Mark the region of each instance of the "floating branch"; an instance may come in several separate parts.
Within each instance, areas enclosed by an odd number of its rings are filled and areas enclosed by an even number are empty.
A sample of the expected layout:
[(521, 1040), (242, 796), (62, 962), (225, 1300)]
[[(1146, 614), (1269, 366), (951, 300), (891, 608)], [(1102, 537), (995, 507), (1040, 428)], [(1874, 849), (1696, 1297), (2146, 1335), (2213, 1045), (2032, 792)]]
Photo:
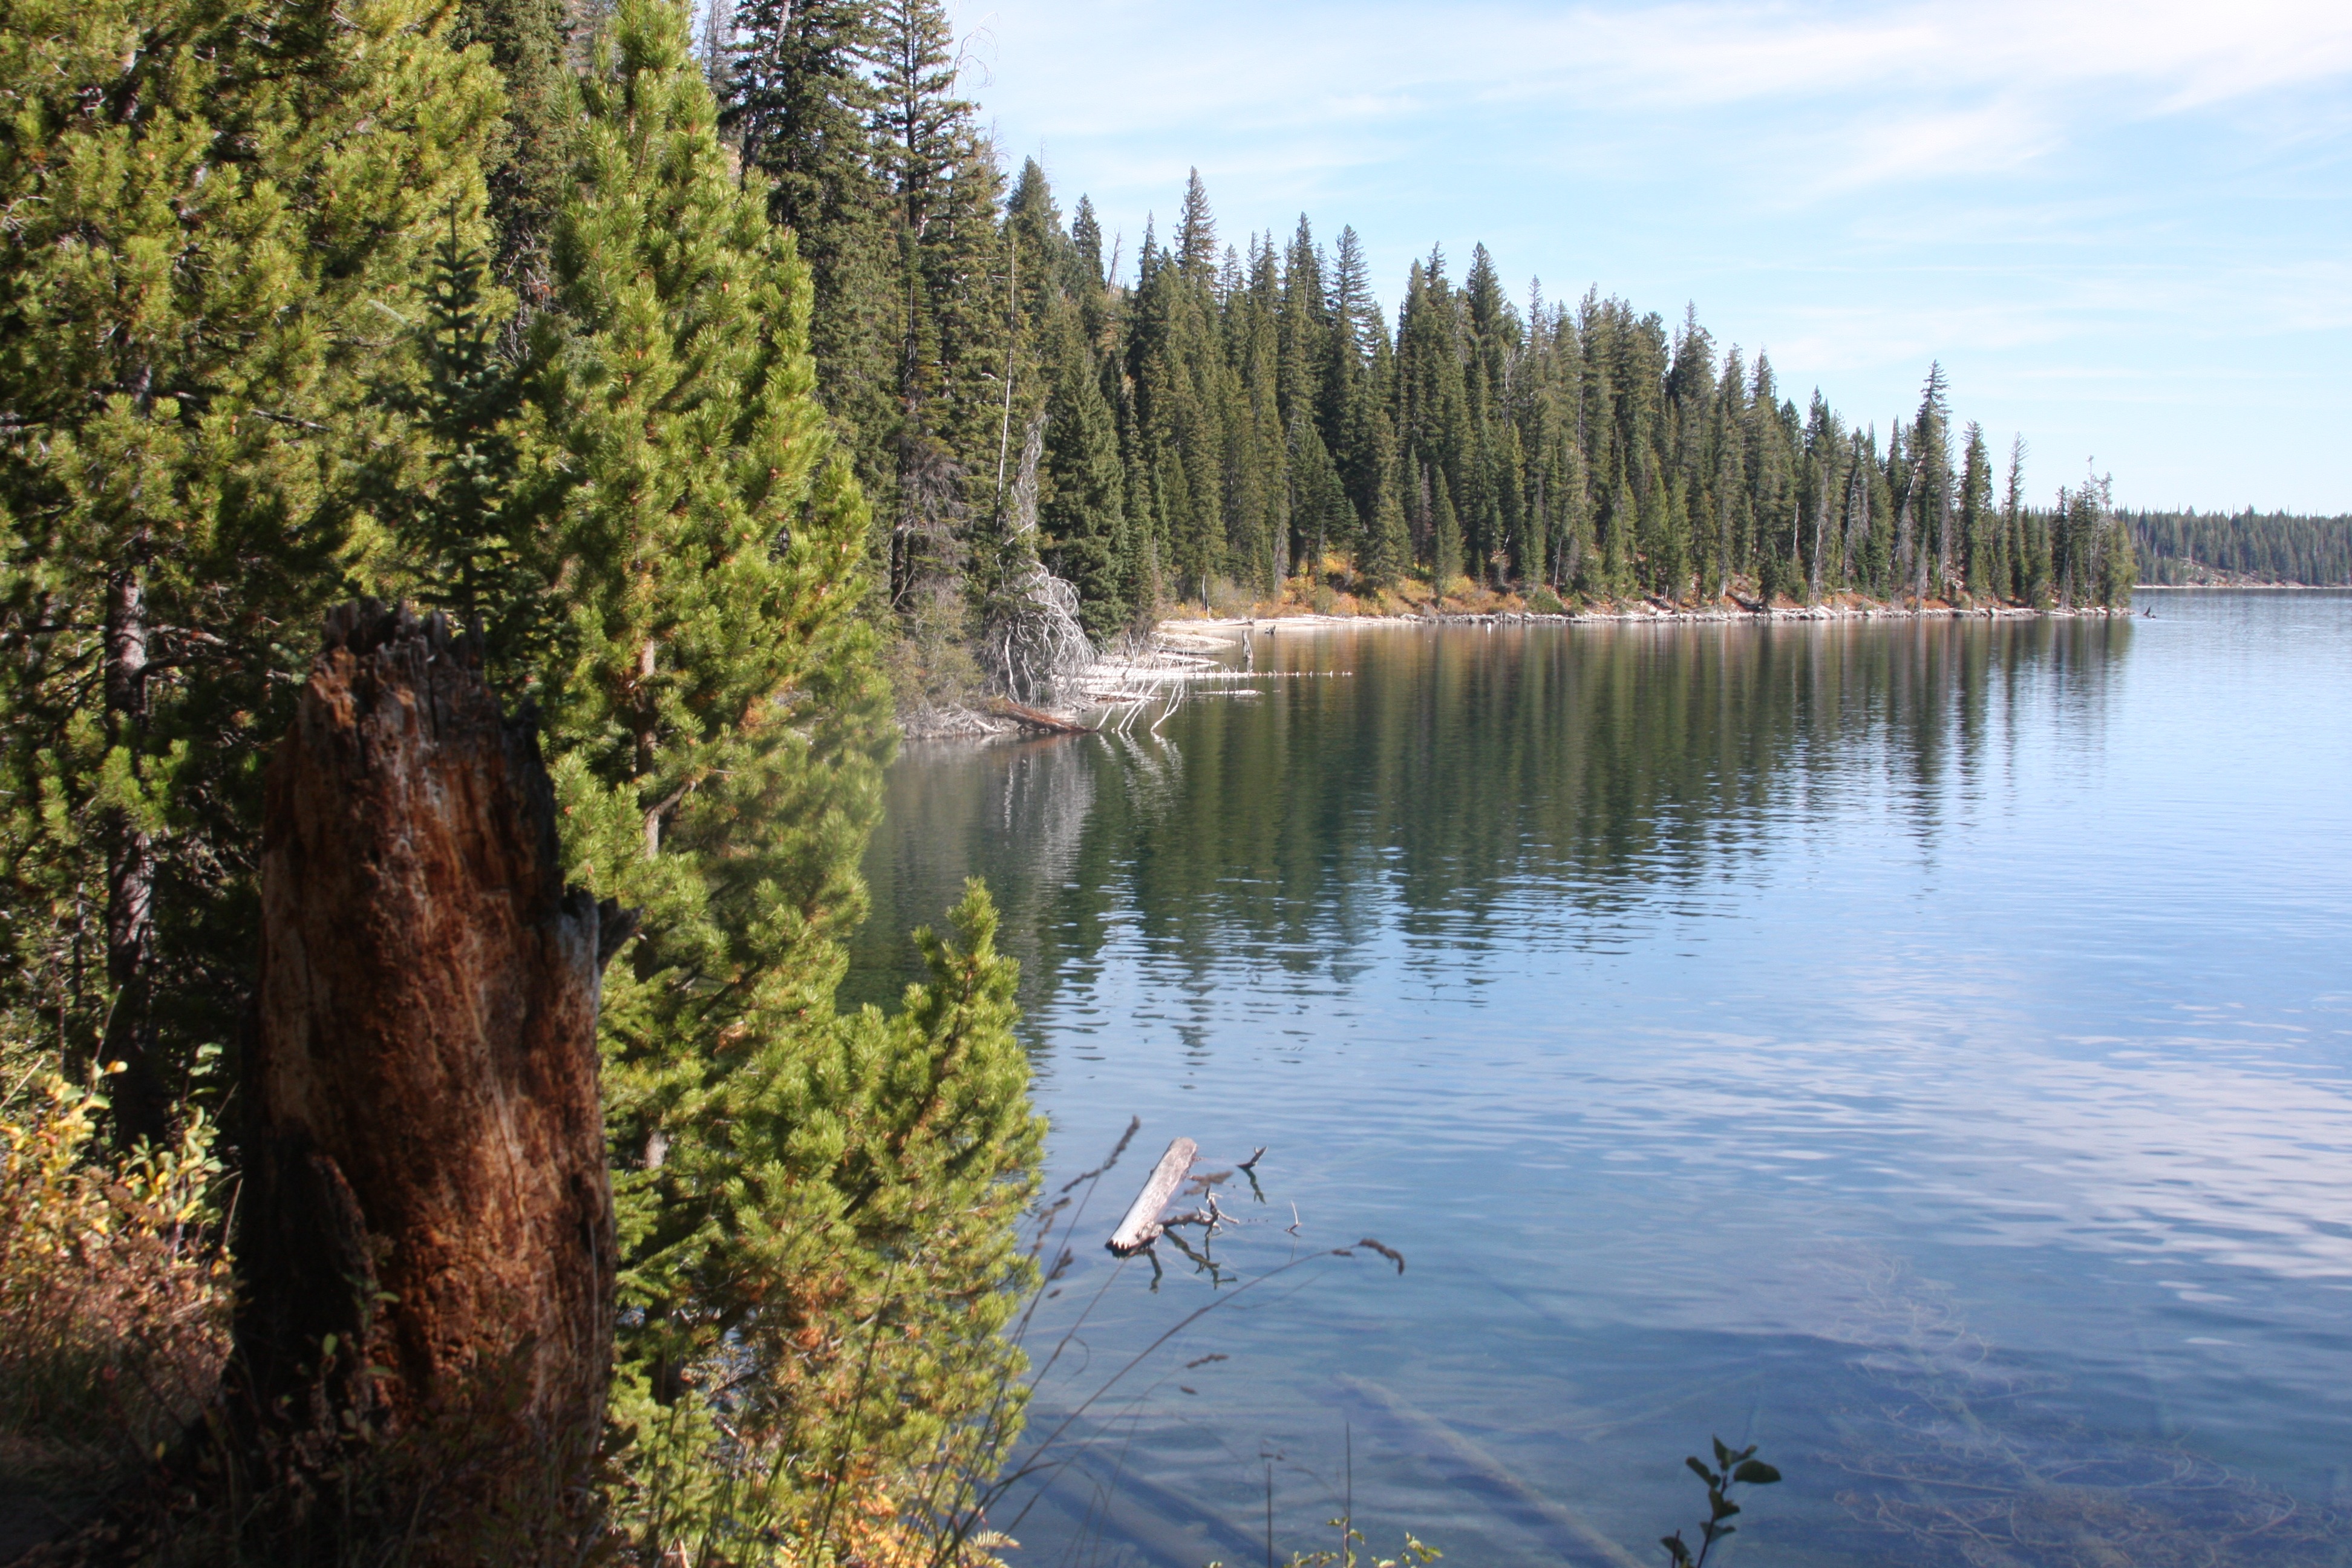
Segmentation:
[(1191, 1138), (1180, 1137), (1172, 1141), (1117, 1229), (1105, 1245), (1116, 1256), (1129, 1257), (1145, 1248), (1164, 1231), (1159, 1217), (1185, 1179), (1197, 1154), (1197, 1144)]

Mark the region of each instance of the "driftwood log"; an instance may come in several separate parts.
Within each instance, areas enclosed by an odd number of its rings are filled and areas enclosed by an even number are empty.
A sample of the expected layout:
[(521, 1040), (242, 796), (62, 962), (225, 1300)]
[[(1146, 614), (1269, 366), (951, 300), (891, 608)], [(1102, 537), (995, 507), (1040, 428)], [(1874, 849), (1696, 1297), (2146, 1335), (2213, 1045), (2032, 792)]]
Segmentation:
[[(262, 934), (258, 1037), (243, 1075), (250, 1129), (235, 1245), (241, 1288), (228, 1395), (248, 1439), (281, 1455), (316, 1453), (321, 1434), (356, 1432), (438, 1474), (429, 1518), (545, 1519), (551, 1500), (579, 1495), (601, 1431), (614, 1333), (614, 1236), (599, 1091), (596, 1026), (602, 966), (634, 929), (634, 918), (562, 883), (551, 788), (529, 717), (505, 720), (478, 669), (442, 619), (364, 603), (332, 612), (293, 724), (268, 765), (261, 859)], [(471, 1556), (463, 1540), (446, 1540), (429, 1557)]]
[(1027, 731), (1039, 734), (1087, 734), (1097, 732), (1093, 728), (1013, 700), (1000, 698), (991, 704), (991, 711), (1013, 720)]
[(1107, 1244), (1108, 1249), (1122, 1258), (1142, 1251), (1165, 1230), (1160, 1217), (1186, 1178), (1198, 1153), (1195, 1141), (1181, 1136), (1172, 1141)]

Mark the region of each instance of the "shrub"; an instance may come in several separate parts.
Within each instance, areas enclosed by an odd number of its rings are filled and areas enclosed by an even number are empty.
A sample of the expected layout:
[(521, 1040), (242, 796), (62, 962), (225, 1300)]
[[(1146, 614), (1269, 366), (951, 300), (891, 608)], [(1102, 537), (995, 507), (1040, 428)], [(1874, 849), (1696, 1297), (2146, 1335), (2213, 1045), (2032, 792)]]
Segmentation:
[(221, 1168), (213, 1152), (214, 1128), (194, 1108), (176, 1146), (142, 1146), (126, 1157), (103, 1156), (98, 1138), (108, 1101), (101, 1093), (48, 1076), (0, 1105), (0, 1472), (37, 1488), (95, 1492), (123, 1468), (145, 1461), (197, 1414), (212, 1393), (227, 1350), (230, 1294), (214, 1201)]

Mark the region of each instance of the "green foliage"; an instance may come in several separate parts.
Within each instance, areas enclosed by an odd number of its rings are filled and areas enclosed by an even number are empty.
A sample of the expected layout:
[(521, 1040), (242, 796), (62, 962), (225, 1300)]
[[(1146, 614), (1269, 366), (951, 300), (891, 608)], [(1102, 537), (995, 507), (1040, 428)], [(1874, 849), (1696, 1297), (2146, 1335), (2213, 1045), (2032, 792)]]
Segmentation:
[(1034, 1271), (1013, 1247), (1013, 1221), (1029, 1198), (1043, 1125), (1025, 1110), (1026, 1064), (1010, 1032), (1016, 965), (994, 951), (994, 910), (975, 883), (953, 914), (953, 940), (918, 932), (932, 974), (890, 1018), (870, 1008), (829, 1031), (824, 1061), (776, 1059), (738, 1070), (737, 1107), (763, 1090), (792, 1132), (752, 1163), (742, 1147), (680, 1142), (635, 1184), (707, 1185), (728, 1193), (724, 1211), (708, 1215), (724, 1243), (704, 1258), (703, 1274), (762, 1282), (762, 1293), (702, 1330), (709, 1337), (666, 1398), (659, 1364), (639, 1363), (618, 1391), (614, 1419), (633, 1432), (624, 1516), (646, 1542), (688, 1541), (734, 1562), (763, 1528), (822, 1537), (878, 1483), (923, 1487), (901, 1506), (943, 1518), (960, 1509), (1018, 1431), (1020, 1353), (1000, 1334)]
[(492, 281), (480, 226), (453, 204), (425, 265), (425, 311), (416, 353), (423, 373), (418, 384), (386, 387), (383, 401), (409, 417), (408, 441), (383, 444), (375, 454), (374, 514), (392, 535), (374, 574), (383, 584), (447, 611), (481, 640), (494, 679), (529, 680), (548, 651), (551, 615), (543, 581), (527, 556), (540, 522), (531, 491), (523, 486), (519, 443), (523, 383), (520, 368), (499, 345), (514, 302)]
[(892, 737), (862, 600), (867, 510), (813, 393), (807, 271), (768, 215), (765, 191), (733, 178), (680, 10), (659, 0), (629, 0), (587, 81), (577, 193), (560, 214), (551, 251), (554, 310), (536, 327), (519, 446), (548, 520), (532, 561), (562, 605), (539, 684), (573, 878), (644, 912), (644, 933), (608, 974), (604, 993), (605, 1082), (623, 1254), (618, 1422), (633, 1431), (622, 1517), (648, 1543), (693, 1535), (731, 1558), (743, 1520), (809, 1521), (829, 1492), (918, 1468), (984, 1468), (1005, 1432), (971, 1424), (1012, 1369), (996, 1333), (1022, 1277), (1010, 1236), (1037, 1152), (1023, 1058), (1011, 1035), (1013, 965), (992, 951), (993, 914), (976, 888), (957, 913), (957, 942), (928, 942), (935, 973), (898, 1017), (835, 1016), (843, 936), (866, 910), (857, 870)]
[(0, 27), (0, 169), (16, 238), (0, 272), (0, 847), (9, 880), (0, 1000), (11, 1035), (75, 1065), (122, 1058), (114, 1116), (125, 1138), (208, 1127), (192, 1099), (242, 1019), (253, 956), (259, 764), (283, 726), (325, 605), (361, 591), (412, 594), (481, 626), (497, 679), (540, 706), (574, 879), (643, 910), (644, 932), (605, 977), (606, 1090), (623, 1242), (621, 1519), (647, 1532), (754, 1508), (804, 1531), (843, 1489), (978, 1475), (1018, 1426), (1012, 1354), (996, 1332), (1025, 1276), (1011, 1237), (1039, 1147), (991, 910), (974, 889), (900, 1016), (836, 1014), (842, 936), (866, 910), (858, 870), (893, 736), (866, 607), (869, 511), (814, 391), (809, 276), (759, 176), (740, 180), (676, 4), (629, 0), (529, 156), (497, 73), (544, 57), (551, 13), (516, 2), (466, 11), (467, 50), (438, 11), (398, 0), (247, 5), (17, 6)]
[(1, 847), (7, 881), (0, 1005), (72, 1065), (103, 1055), (128, 1063), (112, 1099), (120, 1134), (164, 1138), (205, 1045), (234, 1042), (243, 1019), (256, 925), (252, 882), (261, 756), (284, 723), (320, 609), (366, 580), (374, 542), (362, 454), (408, 440), (405, 419), (377, 395), (416, 377), (410, 322), (426, 314), (422, 259), (444, 213), (480, 207), (479, 157), (500, 110), (496, 79), (482, 60), (449, 49), (441, 10), (421, 0), (248, 4), (210, 0), (35, 2), (0, 20), (0, 202), (12, 216), (0, 285), (0, 568)]
[(1099, 370), (1085, 342), (1076, 308), (1066, 306), (1049, 317), (1052, 387), (1046, 411), (1043, 489), (1039, 500), (1038, 521), (1045, 536), (1045, 563), (1078, 590), (1086, 630), (1097, 639), (1107, 639), (1124, 626), (1130, 616), (1120, 569), (1129, 547), (1114, 412), (1101, 393)]
[(2147, 582), (2161, 584), (2241, 581), (2311, 585), (2352, 586), (2352, 516), (2322, 517), (2256, 512), (2250, 507), (2241, 514), (2142, 511), (2124, 515)]
[(505, 121), (486, 159), (490, 218), (499, 271), (508, 282), (534, 292), (541, 285), (545, 247), (572, 160), (569, 141), (577, 100), (567, 59), (570, 28), (565, 0), (463, 0), (458, 10), (457, 43), (483, 46), (505, 89)]
[(1713, 1466), (1696, 1457), (1686, 1458), (1685, 1465), (1704, 1482), (1708, 1495), (1709, 1517), (1701, 1525), (1701, 1544), (1694, 1555), (1679, 1531), (1661, 1540), (1674, 1568), (1702, 1568), (1717, 1542), (1736, 1533), (1736, 1526), (1724, 1522), (1743, 1511), (1730, 1498), (1734, 1486), (1775, 1484), (1782, 1479), (1776, 1468), (1754, 1458), (1756, 1446), (1734, 1451), (1718, 1438), (1712, 1439)]
[(0, 1481), (89, 1496), (152, 1457), (155, 1444), (173, 1438), (202, 1410), (226, 1351), (230, 1295), (226, 1265), (216, 1242), (223, 1167), (215, 1153), (215, 1127), (201, 1113), (192, 1114), (175, 1143), (111, 1157), (97, 1145), (108, 1104), (102, 1093), (38, 1071), (15, 1077), (0, 1109)]

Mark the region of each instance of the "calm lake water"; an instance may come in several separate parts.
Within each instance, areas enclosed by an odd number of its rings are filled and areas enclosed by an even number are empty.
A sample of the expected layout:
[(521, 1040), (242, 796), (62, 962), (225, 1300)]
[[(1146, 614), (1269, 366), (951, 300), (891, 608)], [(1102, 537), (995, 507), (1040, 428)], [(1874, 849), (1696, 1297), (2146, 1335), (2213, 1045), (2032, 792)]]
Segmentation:
[[(1788, 1481), (1756, 1492), (1729, 1560), (1748, 1564), (2347, 1563), (2352, 1537), (2352, 595), (2147, 593), (2131, 622), (1339, 630), (1256, 639), (1254, 679), (1179, 707), (1154, 735), (907, 751), (868, 866), (876, 903), (850, 991), (887, 998), (915, 965), (905, 929), (940, 914), (967, 874), (985, 875), (1006, 914), (1056, 1185), (1101, 1160), (1133, 1115), (1144, 1129), (1080, 1220), (1073, 1268), (1030, 1336), (1041, 1359), (1085, 1315), (1038, 1394), (1033, 1434), (1095, 1398), (1045, 1458), (1061, 1462), (1002, 1509), (1027, 1563), (1262, 1562), (1269, 1487), (1278, 1551), (1329, 1546), (1344, 1498), (1384, 1555), (1408, 1527), (1462, 1565), (1664, 1560), (1655, 1539), (1705, 1511), (1683, 1458), (1717, 1433), (1778, 1463)], [(1214, 1173), (1264, 1144), (1261, 1205), (1238, 1175), (1217, 1191), (1246, 1225), (1214, 1242), (1218, 1279), (1163, 1246), (1164, 1279), (1099, 1245), (1168, 1139), (1184, 1133)], [(1372, 1237), (1406, 1256), (1317, 1259), (1234, 1295), (1294, 1257)], [(1222, 1304), (1103, 1393), (1130, 1355), (1199, 1307)]]

